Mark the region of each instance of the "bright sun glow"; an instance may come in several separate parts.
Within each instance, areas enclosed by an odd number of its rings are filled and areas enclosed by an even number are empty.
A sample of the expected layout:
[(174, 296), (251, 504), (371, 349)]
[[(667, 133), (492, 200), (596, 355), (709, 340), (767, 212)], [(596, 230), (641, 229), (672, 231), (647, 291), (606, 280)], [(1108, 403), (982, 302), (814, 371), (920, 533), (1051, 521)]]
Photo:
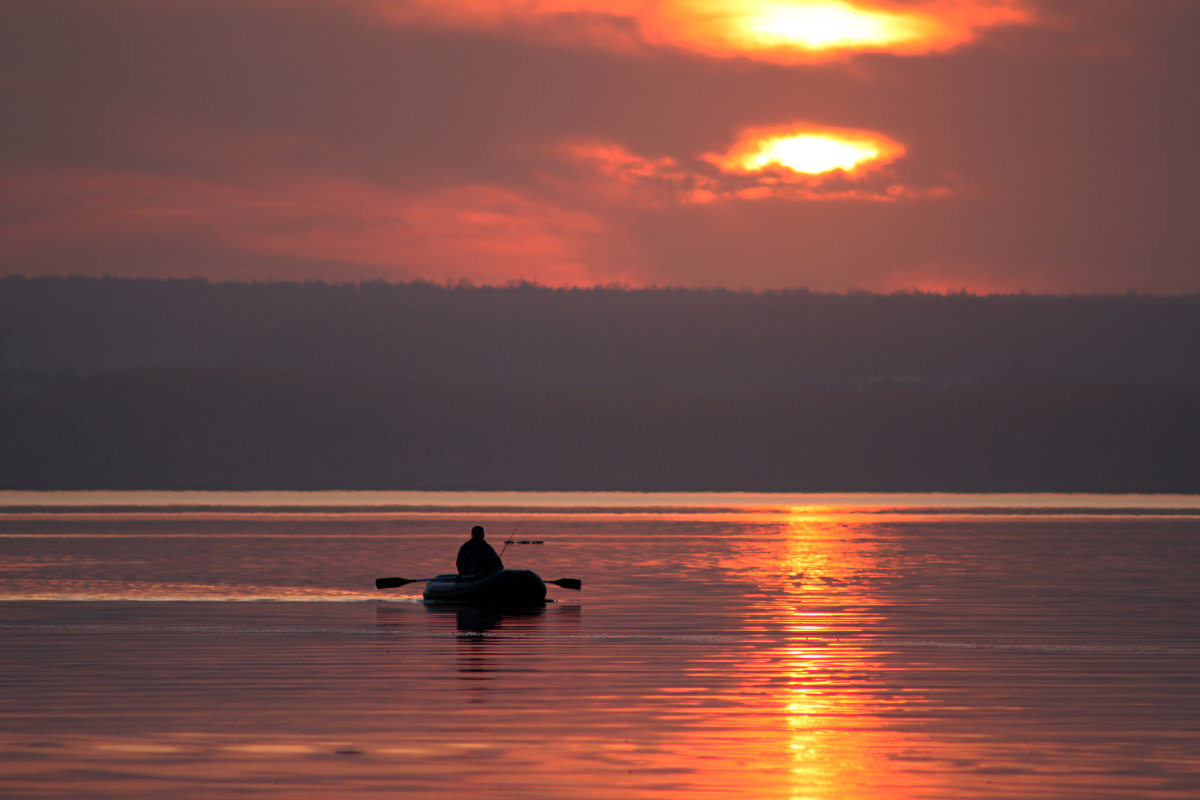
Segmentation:
[(737, 20), (736, 28), (748, 40), (759, 46), (774, 47), (800, 47), (811, 50), (847, 47), (882, 46), (919, 38), (923, 32), (913, 17), (886, 12), (862, 10), (841, 2), (823, 2), (811, 4), (799, 4), (792, 2), (769, 2), (752, 8)]
[(868, 143), (835, 139), (828, 136), (805, 134), (764, 141), (761, 148), (744, 161), (747, 169), (760, 170), (772, 164), (777, 164), (801, 173), (818, 174), (836, 169), (850, 170), (858, 164), (878, 157), (880, 151)]
[(748, 174), (781, 167), (810, 177), (839, 170), (851, 172), (861, 167), (878, 165), (895, 159), (904, 152), (903, 147), (883, 136), (862, 131), (832, 129), (806, 130), (772, 128), (747, 130), (736, 145), (726, 155), (705, 157), (726, 171)]

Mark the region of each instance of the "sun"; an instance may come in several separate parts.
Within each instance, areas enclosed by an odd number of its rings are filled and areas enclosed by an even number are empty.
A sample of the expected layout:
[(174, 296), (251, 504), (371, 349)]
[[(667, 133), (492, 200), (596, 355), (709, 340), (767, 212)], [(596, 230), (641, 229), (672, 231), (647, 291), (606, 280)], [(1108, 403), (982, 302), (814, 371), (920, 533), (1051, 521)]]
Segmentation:
[(820, 176), (837, 171), (848, 173), (889, 162), (903, 154), (904, 147), (880, 134), (846, 129), (757, 128), (744, 131), (738, 142), (725, 155), (709, 155), (704, 158), (727, 172), (750, 174), (772, 170), (796, 173), (800, 176)]
[(863, 162), (879, 157), (879, 150), (871, 144), (859, 141), (841, 140), (826, 135), (802, 134), (794, 136), (765, 140), (757, 151), (747, 156), (743, 163), (748, 170), (760, 170), (774, 164), (799, 172), (814, 175), (837, 169), (848, 170)]
[(734, 31), (736, 36), (757, 47), (786, 47), (819, 50), (842, 48), (881, 47), (914, 40), (923, 36), (924, 32), (916, 17), (902, 14), (863, 10), (842, 2), (823, 2), (800, 4), (793, 2), (768, 2), (750, 4), (745, 13), (736, 17)]

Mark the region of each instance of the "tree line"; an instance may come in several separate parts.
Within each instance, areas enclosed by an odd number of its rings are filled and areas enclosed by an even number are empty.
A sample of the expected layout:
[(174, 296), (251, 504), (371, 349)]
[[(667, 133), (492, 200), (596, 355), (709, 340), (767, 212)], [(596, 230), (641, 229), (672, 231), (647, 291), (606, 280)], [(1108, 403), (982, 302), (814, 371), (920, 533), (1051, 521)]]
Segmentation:
[(524, 284), (498, 288), (420, 284), (216, 284), (195, 281), (0, 278), (0, 424), (0, 488), (302, 488), (850, 491), (1198, 491), (1200, 479), (1200, 299), (1196, 297), (762, 293), (618, 288), (555, 290)]
[(888, 294), (823, 294), (801, 291), (759, 293), (672, 289), (550, 289), (525, 283), (499, 288), (419, 283), (303, 284), (210, 283), (205, 281), (11, 277), (0, 279), (0, 329), (9, 331), (0, 369), (90, 373), (146, 367), (223, 367), (405, 376), (415, 380), (472, 380), (646, 390), (770, 391), (893, 380), (943, 383), (1002, 379), (1015, 376), (1045, 380), (1132, 383), (1200, 383), (1200, 297)]

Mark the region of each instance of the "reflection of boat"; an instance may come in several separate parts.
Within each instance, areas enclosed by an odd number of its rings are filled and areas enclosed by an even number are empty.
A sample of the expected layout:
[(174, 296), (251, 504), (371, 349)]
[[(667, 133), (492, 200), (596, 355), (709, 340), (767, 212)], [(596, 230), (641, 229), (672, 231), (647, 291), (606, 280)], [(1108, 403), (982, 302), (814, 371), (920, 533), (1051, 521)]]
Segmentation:
[(478, 579), (464, 578), (456, 574), (444, 574), (428, 580), (422, 597), (428, 602), (454, 603), (495, 606), (517, 606), (542, 604), (546, 599), (546, 584), (537, 574), (529, 570), (512, 570), (506, 569)]
[(508, 628), (524, 626), (531, 629), (546, 612), (546, 603), (518, 606), (439, 602), (427, 602), (424, 607), (428, 612), (437, 615), (454, 615), (457, 631), (464, 633), (485, 633), (505, 623)]

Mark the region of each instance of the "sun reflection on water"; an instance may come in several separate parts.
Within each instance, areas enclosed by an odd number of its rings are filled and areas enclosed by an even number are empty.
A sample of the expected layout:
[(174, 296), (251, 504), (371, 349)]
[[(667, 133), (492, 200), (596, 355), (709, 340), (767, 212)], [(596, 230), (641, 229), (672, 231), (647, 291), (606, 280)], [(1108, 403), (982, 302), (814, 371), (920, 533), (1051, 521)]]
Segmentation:
[[(745, 629), (761, 639), (738, 654), (737, 687), (724, 690), (733, 699), (727, 707), (712, 708), (712, 698), (696, 697), (694, 702), (705, 709), (704, 724), (689, 735), (691, 753), (712, 750), (714, 729), (722, 730), (721, 752), (756, 777), (754, 785), (743, 787), (744, 796), (785, 797), (795, 800), (878, 797), (882, 786), (890, 797), (909, 797), (916, 791), (917, 779), (897, 764), (893, 755), (903, 749), (902, 736), (880, 730), (880, 713), (899, 713), (915, 696), (890, 690), (884, 678), (888, 671), (883, 655), (863, 636), (884, 619), (875, 586), (892, 578), (888, 543), (874, 533), (873, 522), (848, 517), (840, 507), (795, 507), (786, 519), (747, 514), (745, 545), (732, 554), (730, 568), (763, 586), (779, 588), (746, 613)], [(702, 796), (693, 791), (671, 796)]]
[(864, 589), (864, 578), (877, 572), (872, 557), (872, 540), (861, 537), (856, 525), (836, 519), (836, 508), (799, 508), (783, 528), (782, 565), (790, 578), (786, 602), (778, 609), (786, 641), (774, 656), (774, 666), (783, 680), (783, 689), (777, 698), (786, 722), (785, 743), (789, 757), (789, 797), (799, 800), (818, 797), (855, 797), (856, 778), (868, 774), (878, 777), (889, 765), (876, 758), (877, 751), (860, 740), (870, 733), (859, 730), (870, 717), (867, 707), (869, 699), (859, 678), (877, 671), (868, 651), (852, 643), (829, 644), (836, 637), (861, 630), (877, 617), (871, 613), (872, 598)]

